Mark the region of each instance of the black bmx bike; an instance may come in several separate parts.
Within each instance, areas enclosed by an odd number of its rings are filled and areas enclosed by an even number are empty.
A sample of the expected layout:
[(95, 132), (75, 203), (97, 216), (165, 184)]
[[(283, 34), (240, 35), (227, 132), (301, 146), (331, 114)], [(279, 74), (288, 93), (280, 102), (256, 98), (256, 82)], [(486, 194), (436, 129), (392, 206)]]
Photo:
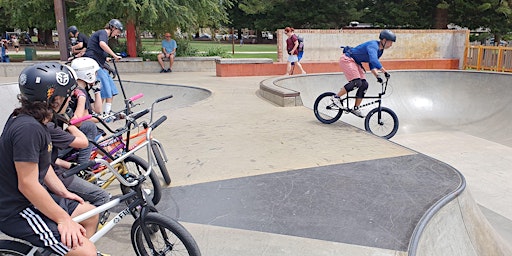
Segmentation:
[[(375, 108), (369, 111), (365, 119), (365, 130), (376, 135), (386, 139), (392, 138), (398, 130), (399, 122), (397, 115), (393, 110), (382, 106), (382, 98), (385, 94), (388, 86), (389, 77), (385, 81), (381, 82), (381, 90), (377, 96), (366, 96), (362, 99), (376, 99), (376, 100), (360, 105), (359, 109), (375, 104), (379, 104)], [(326, 124), (330, 124), (339, 120), (343, 113), (349, 113), (354, 110), (350, 108), (349, 101), (351, 99), (356, 99), (356, 96), (349, 96), (348, 92), (344, 97), (340, 97), (339, 100), (333, 97), (337, 94), (333, 92), (326, 92), (317, 97), (314, 104), (314, 114), (319, 121)]]

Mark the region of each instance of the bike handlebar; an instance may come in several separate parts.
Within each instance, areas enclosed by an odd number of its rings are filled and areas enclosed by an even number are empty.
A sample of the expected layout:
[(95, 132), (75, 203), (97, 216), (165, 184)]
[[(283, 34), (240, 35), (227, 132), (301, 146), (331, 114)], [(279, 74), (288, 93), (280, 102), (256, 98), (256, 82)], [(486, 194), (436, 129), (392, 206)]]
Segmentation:
[(96, 165), (96, 161), (92, 160), (91, 160), (86, 163), (80, 164), (68, 170), (63, 173), (63, 177), (66, 178), (78, 173), (81, 171), (93, 166)]
[(143, 97), (144, 95), (143, 93), (139, 93), (139, 94), (133, 96), (128, 99), (131, 103), (132, 102)]
[(69, 122), (71, 125), (75, 125), (76, 124), (84, 121), (89, 119), (93, 117), (91, 114), (87, 114), (89, 115), (86, 115), (80, 118), (74, 119)]
[(156, 100), (155, 103), (158, 103), (165, 100), (169, 99), (173, 97), (173, 95), (169, 95), (164, 97), (163, 97)]
[(150, 128), (153, 129), (157, 128), (158, 126), (164, 122), (167, 118), (168, 117), (164, 115), (164, 116), (161, 117), (156, 121), (150, 125)]

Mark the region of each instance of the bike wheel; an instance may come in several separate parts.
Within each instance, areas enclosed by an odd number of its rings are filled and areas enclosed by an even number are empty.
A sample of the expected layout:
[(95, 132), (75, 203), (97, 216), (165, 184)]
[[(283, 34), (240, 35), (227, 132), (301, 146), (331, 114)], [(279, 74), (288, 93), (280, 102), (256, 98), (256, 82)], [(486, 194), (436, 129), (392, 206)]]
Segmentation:
[[(131, 155), (124, 160), (121, 166), (123, 166), (129, 172), (125, 177), (129, 179), (134, 178), (146, 172), (148, 168), (148, 163), (140, 157), (133, 155)], [(161, 198), (162, 190), (159, 179), (155, 172), (151, 172), (149, 176), (151, 182), (145, 181), (141, 188), (151, 190), (150, 196), (152, 201), (154, 205), (158, 204)], [(121, 189), (124, 195), (130, 191), (130, 187), (124, 186), (126, 185), (121, 184)], [(135, 175), (135, 177), (130, 177), (130, 175)]]
[(152, 142), (151, 146), (155, 159), (162, 174), (162, 176), (164, 180), (167, 185), (170, 185), (171, 181), (171, 179), (168, 170), (166, 166), (166, 163), (162, 155), (162, 153), (160, 149), (160, 147), (156, 142)]
[[(343, 113), (343, 111), (339, 106), (334, 103), (332, 99), (335, 93), (331, 92), (326, 92), (317, 97), (314, 104), (313, 110), (316, 117), (319, 121), (325, 124), (329, 124), (335, 122), (340, 118)], [(343, 105), (343, 100), (342, 103)]]
[(179, 223), (176, 221), (163, 215), (156, 213), (149, 213), (144, 219), (146, 219), (144, 225), (151, 227), (150, 233), (150, 238), (151, 242), (154, 246), (155, 252), (152, 253), (149, 247), (142, 231), (140, 218), (137, 219), (132, 226), (131, 231), (131, 239), (133, 248), (138, 256), (161, 255), (181, 255), (200, 256), (201, 254), (198, 246), (191, 234)]
[(397, 115), (390, 109), (382, 106), (380, 112), (378, 108), (372, 109), (367, 115), (365, 121), (365, 130), (383, 138), (388, 139), (392, 138), (398, 130), (399, 125), (399, 121)]
[[(0, 240), (0, 255), (3, 256), (21, 256), (28, 255), (31, 253), (30, 255), (39, 256), (43, 255), (38, 251), (35, 250), (34, 249), (35, 248), (29, 245), (29, 244), (17, 241), (9, 240)], [(30, 250), (34, 250), (32, 253)]]

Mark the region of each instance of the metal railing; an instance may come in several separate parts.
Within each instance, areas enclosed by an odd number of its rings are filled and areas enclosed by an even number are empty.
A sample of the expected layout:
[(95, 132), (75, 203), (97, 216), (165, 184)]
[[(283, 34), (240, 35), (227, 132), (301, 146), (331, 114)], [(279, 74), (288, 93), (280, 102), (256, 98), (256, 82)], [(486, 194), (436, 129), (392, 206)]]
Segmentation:
[(512, 47), (492, 46), (483, 46), (472, 46), (466, 47), (466, 52), (464, 62), (464, 69), (471, 69), (492, 71), (501, 72), (512, 72)]

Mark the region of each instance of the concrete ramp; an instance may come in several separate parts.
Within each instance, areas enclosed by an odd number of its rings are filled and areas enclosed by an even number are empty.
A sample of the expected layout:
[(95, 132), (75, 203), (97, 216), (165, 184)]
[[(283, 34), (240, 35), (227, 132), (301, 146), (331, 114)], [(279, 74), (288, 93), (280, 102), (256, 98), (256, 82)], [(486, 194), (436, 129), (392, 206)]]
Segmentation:
[[(512, 75), (502, 73), (459, 71), (392, 71), (387, 95), (383, 98), (383, 105), (395, 111), (399, 117), (400, 125), (398, 133), (392, 140), (402, 145), (431, 156), (453, 166), (462, 173), (467, 180), (467, 189), (444, 204), (440, 204), (426, 212), (424, 221), (419, 224), (417, 236), (410, 241), (417, 249), (412, 248), (408, 255), (512, 255), (510, 233), (506, 242), (500, 237), (503, 233), (498, 225), (492, 226), (479, 209), (483, 207), (507, 219), (510, 226), (512, 218), (512, 199), (510, 181), (512, 177), (512, 134), (510, 130), (512, 123), (512, 92), (510, 88)], [(347, 82), (342, 73), (324, 74), (275, 78), (272, 83), (276, 86), (299, 92), (301, 101), (305, 107), (312, 108), (317, 96), (326, 91), (336, 92)], [(339, 121), (364, 129), (364, 121), (352, 115), (344, 114)], [(368, 75), (370, 86), (367, 95), (376, 95), (381, 88), (372, 75)], [(373, 105), (362, 109), (365, 114), (377, 105)], [(475, 200), (468, 192), (473, 192)]]
[(3, 127), (9, 116), (12, 111), (16, 108), (20, 106), (18, 100), (17, 101), (17, 96), (19, 93), (19, 88), (17, 84), (11, 84), (13, 83), (9, 84), (0, 84), (0, 107), (1, 111), (0, 118), (0, 127), (3, 131)]
[[(458, 71), (393, 71), (388, 90), (382, 105), (394, 110), (399, 117), (400, 123), (399, 134), (405, 134), (446, 130), (459, 131), (512, 147), (512, 136), (506, 128), (512, 126), (512, 118), (508, 118), (512, 112), (512, 93), (510, 89), (512, 78), (512, 74), (497, 73)], [(312, 108), (316, 97), (322, 93), (328, 91), (336, 92), (347, 82), (342, 73), (331, 73), (318, 75), (296, 76), (292, 78), (276, 79), (274, 84), (282, 87), (300, 92), (300, 96), (305, 107)], [(368, 80), (370, 84), (367, 95), (377, 95), (380, 86), (370, 74)], [(359, 118), (354, 118), (349, 115), (344, 115), (340, 120), (362, 128), (364, 125)], [(365, 107), (366, 113), (377, 105)]]
[(512, 255), (512, 251), (505, 241), (496, 233), (481, 212), (468, 190), (465, 191), (439, 210), (426, 225), (420, 238), (417, 245), (417, 250), (414, 252), (409, 251), (409, 256), (428, 256), (432, 255), (439, 256), (455, 256)]

